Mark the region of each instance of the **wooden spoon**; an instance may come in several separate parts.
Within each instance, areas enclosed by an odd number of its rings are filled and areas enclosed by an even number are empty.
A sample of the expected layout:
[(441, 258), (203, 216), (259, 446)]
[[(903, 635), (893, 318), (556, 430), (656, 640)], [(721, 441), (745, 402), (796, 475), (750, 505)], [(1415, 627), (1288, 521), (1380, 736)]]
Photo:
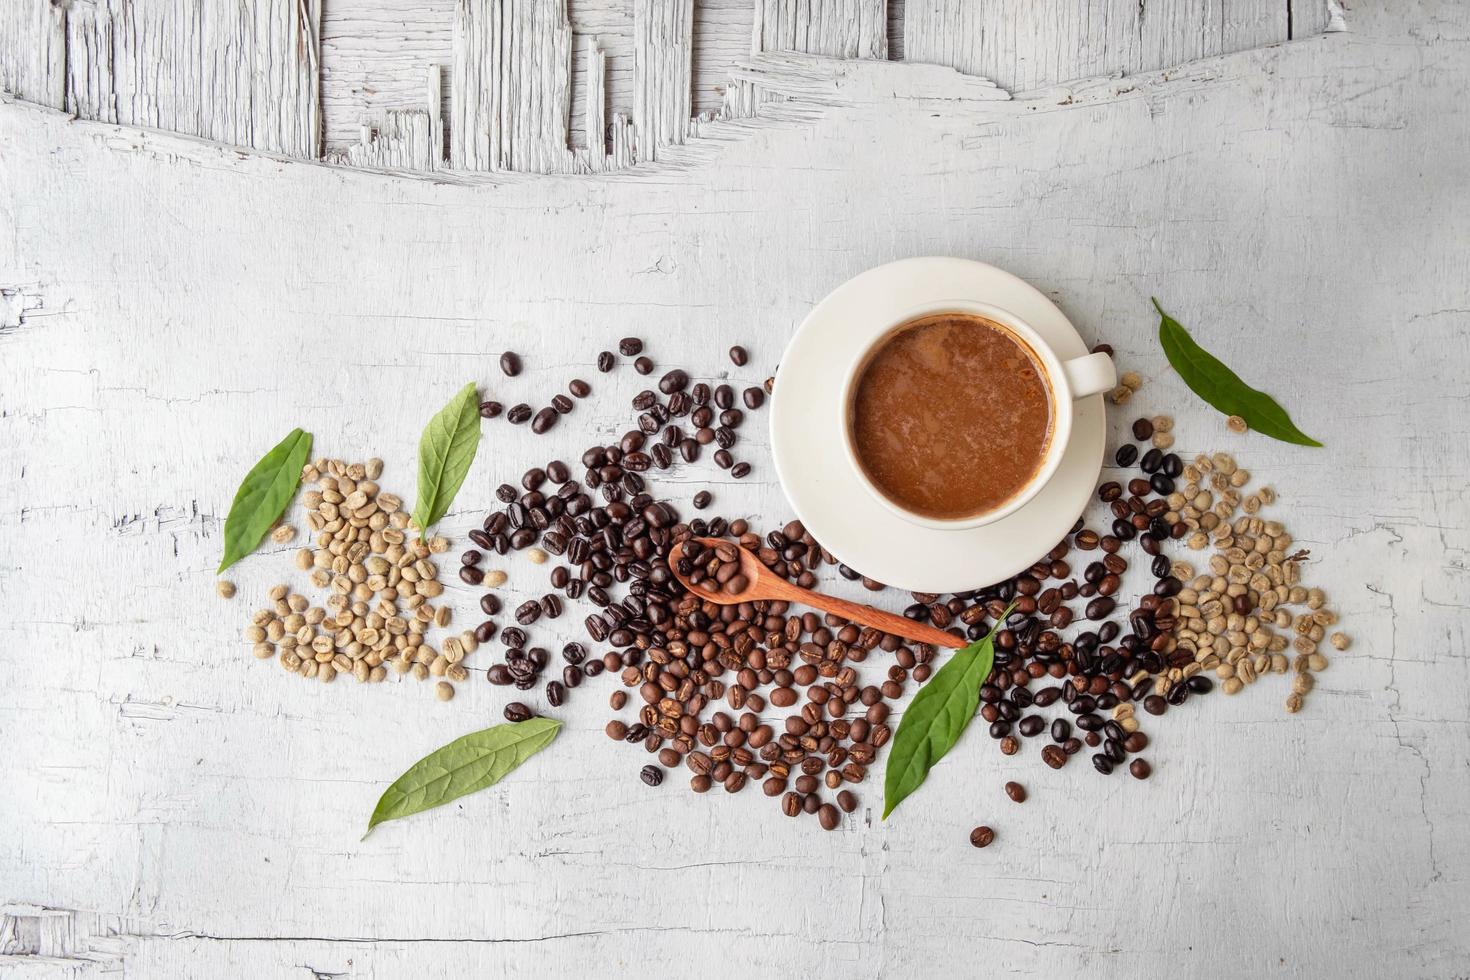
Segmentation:
[[(677, 559), (669, 564), (675, 576), (691, 593), (716, 604), (727, 605), (756, 600), (784, 600), (804, 605), (917, 642), (957, 649), (966, 645), (966, 640), (935, 627), (868, 606), (802, 588), (777, 575), (763, 565), (753, 553), (725, 539), (707, 537), (693, 539), (710, 548), (727, 544), (739, 553), (741, 575), (748, 581), (746, 587), (737, 593), (728, 593), (711, 582), (692, 583), (677, 568)], [(684, 555), (682, 545), (678, 556)]]

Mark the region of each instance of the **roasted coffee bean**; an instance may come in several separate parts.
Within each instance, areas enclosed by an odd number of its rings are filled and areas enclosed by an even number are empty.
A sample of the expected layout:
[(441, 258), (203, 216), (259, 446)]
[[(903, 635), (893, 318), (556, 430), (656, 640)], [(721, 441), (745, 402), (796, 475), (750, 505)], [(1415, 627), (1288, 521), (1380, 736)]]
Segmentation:
[(1139, 469), (1146, 474), (1152, 475), (1158, 471), (1162, 464), (1163, 452), (1156, 448), (1152, 448), (1145, 452), (1139, 462)]
[(764, 402), (765, 396), (763, 389), (756, 387), (747, 387), (742, 393), (742, 400), (746, 408), (750, 410), (755, 410), (760, 408)]
[(742, 479), (751, 473), (751, 465), (747, 462), (742, 461), (733, 465), (730, 469), (731, 476), (736, 479)]
[(551, 398), (551, 407), (560, 414), (569, 414), (573, 408), (573, 402), (568, 396), (561, 394), (557, 394)]
[(559, 598), (553, 594), (545, 594), (540, 601), (541, 614), (550, 619), (558, 618), (562, 612), (562, 604)]
[(623, 356), (630, 357), (638, 355), (642, 353), (645, 348), (641, 339), (636, 337), (625, 337), (619, 341), (618, 350)]
[(591, 392), (591, 387), (589, 383), (581, 379), (573, 379), (568, 386), (570, 393), (577, 398), (580, 399), (587, 397)]
[(1045, 745), (1041, 751), (1042, 760), (1050, 767), (1054, 769), (1059, 769), (1066, 765), (1069, 755), (1057, 744)]
[(512, 407), (507, 411), (505, 416), (507, 421), (513, 424), (519, 425), (531, 419), (534, 412), (532, 408), (527, 404), (521, 403)]
[(566, 689), (564, 685), (560, 682), (554, 680), (547, 683), (545, 690), (545, 694), (549, 705), (553, 707), (558, 707), (564, 702)]
[(1059, 744), (1064, 742), (1071, 737), (1072, 729), (1071, 723), (1064, 718), (1058, 718), (1053, 720), (1050, 731), (1052, 739)]
[(1175, 484), (1173, 480), (1161, 473), (1155, 473), (1150, 479), (1150, 485), (1154, 493), (1162, 496), (1166, 496), (1174, 492)]
[(507, 351), (500, 356), (499, 365), (504, 374), (509, 377), (514, 377), (520, 374), (522, 367), (520, 358), (515, 352)]
[(663, 782), (664, 776), (664, 770), (657, 766), (649, 764), (643, 767), (640, 772), (640, 778), (642, 782), (651, 787), (657, 787)]
[(1128, 467), (1133, 465), (1137, 461), (1139, 454), (1137, 446), (1131, 443), (1127, 443), (1119, 447), (1115, 454), (1115, 464), (1120, 467)]
[(686, 372), (680, 369), (674, 369), (663, 375), (658, 384), (659, 390), (666, 395), (671, 395), (677, 392), (681, 392), (688, 386), (689, 378)]
[(971, 831), (969, 839), (971, 844), (977, 848), (983, 848), (988, 846), (995, 840), (995, 833), (993, 829), (987, 826), (978, 826)]
[(652, 360), (645, 356), (638, 356), (634, 362), (634, 370), (641, 375), (650, 375), (654, 369), (654, 364)]
[(547, 407), (536, 413), (531, 424), (532, 431), (537, 434), (543, 434), (555, 427), (560, 416), (555, 408)]
[(1129, 771), (1132, 776), (1137, 779), (1142, 780), (1148, 779), (1152, 772), (1151, 765), (1145, 760), (1140, 758), (1132, 761), (1129, 766)]
[(599, 372), (603, 373), (607, 373), (611, 371), (615, 364), (615, 357), (611, 351), (600, 351), (596, 360), (596, 365)]
[(836, 807), (830, 804), (822, 804), (817, 811), (820, 826), (825, 830), (830, 831), (836, 829), (840, 823), (840, 815)]
[(1166, 712), (1168, 704), (1164, 697), (1157, 694), (1150, 694), (1144, 698), (1143, 703), (1144, 709), (1150, 714), (1157, 715), (1161, 715)]
[(1209, 693), (1213, 688), (1213, 682), (1207, 677), (1201, 674), (1195, 674), (1187, 679), (1185, 682), (1191, 693), (1198, 694), (1202, 694)]
[(1004, 784), (1004, 790), (1007, 796), (1014, 802), (1019, 803), (1023, 803), (1027, 797), (1027, 793), (1024, 787), (1016, 781), (1009, 781)]
[(494, 664), (489, 667), (487, 671), (487, 680), (491, 683), (499, 686), (503, 686), (512, 683), (513, 679), (508, 667), (504, 664)]
[(1045, 729), (1046, 725), (1045, 721), (1042, 716), (1033, 714), (1025, 717), (1021, 719), (1017, 726), (1020, 733), (1026, 737), (1033, 737), (1039, 734)]
[(1106, 618), (1116, 607), (1116, 603), (1110, 596), (1099, 596), (1088, 603), (1085, 610), (1085, 615), (1089, 620), (1096, 621)]
[(692, 502), (695, 509), (702, 510), (708, 507), (712, 499), (712, 494), (708, 491), (699, 491), (694, 496)]
[(1122, 496), (1123, 490), (1122, 485), (1114, 481), (1110, 481), (1101, 485), (1098, 490), (1099, 501), (1110, 502), (1118, 499)]
[(478, 585), (483, 581), (484, 573), (481, 569), (472, 565), (462, 565), (459, 571), (459, 576), (461, 580), (470, 585)]
[(1134, 439), (1142, 442), (1150, 439), (1154, 433), (1154, 427), (1149, 418), (1138, 418), (1132, 424), (1132, 432)]
[(499, 416), (503, 410), (503, 406), (500, 402), (491, 400), (481, 401), (479, 408), (479, 413), (482, 418), (487, 419), (493, 419)]
[(737, 345), (730, 348), (729, 353), (730, 360), (737, 366), (744, 366), (748, 361), (748, 355), (746, 350), (741, 346)]
[(1099, 753), (1092, 756), (1092, 763), (1095, 770), (1102, 774), (1107, 775), (1112, 773), (1114, 765), (1113, 761), (1105, 754)]
[(519, 722), (527, 720), (533, 717), (533, 713), (529, 707), (521, 702), (510, 702), (504, 707), (503, 714), (506, 720), (510, 722)]

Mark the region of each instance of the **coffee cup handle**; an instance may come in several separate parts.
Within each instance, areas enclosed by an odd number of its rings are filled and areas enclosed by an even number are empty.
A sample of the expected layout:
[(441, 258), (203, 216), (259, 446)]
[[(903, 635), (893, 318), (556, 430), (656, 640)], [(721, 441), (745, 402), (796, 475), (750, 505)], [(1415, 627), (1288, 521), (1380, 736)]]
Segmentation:
[(1073, 400), (1109, 390), (1115, 386), (1117, 377), (1115, 367), (1111, 356), (1105, 353), (1095, 353), (1065, 361), (1062, 365)]

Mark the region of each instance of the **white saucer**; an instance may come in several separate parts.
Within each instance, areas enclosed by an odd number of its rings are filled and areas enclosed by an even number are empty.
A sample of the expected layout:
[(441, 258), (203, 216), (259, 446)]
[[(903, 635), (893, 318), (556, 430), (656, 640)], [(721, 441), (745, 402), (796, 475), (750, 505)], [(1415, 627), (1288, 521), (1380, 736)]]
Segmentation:
[(1071, 437), (1055, 475), (1033, 500), (1006, 519), (978, 528), (939, 531), (912, 524), (883, 507), (856, 478), (844, 453), (843, 373), (861, 348), (906, 311), (928, 302), (962, 298), (995, 305), (1015, 314), (1040, 334), (1063, 360), (1088, 354), (1086, 344), (1060, 310), (1038, 290), (1011, 274), (979, 262), (950, 258), (915, 258), (873, 268), (838, 287), (811, 311), (791, 340), (780, 362), (771, 407), (771, 439), (777, 475), (798, 517), (821, 544), (849, 567), (888, 585), (913, 591), (940, 593), (977, 588), (1009, 577), (1035, 562), (1062, 539), (1088, 504), (1101, 470), (1106, 439), (1103, 395), (1077, 400)]

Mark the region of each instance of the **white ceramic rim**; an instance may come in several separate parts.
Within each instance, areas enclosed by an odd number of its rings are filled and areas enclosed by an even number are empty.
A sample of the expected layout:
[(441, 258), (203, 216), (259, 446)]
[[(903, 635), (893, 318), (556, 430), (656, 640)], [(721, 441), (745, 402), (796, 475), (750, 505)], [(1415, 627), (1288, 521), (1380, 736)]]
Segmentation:
[[(1062, 362), (1050, 345), (1022, 318), (999, 306), (967, 299), (950, 299), (919, 304), (897, 318), (857, 352), (844, 373), (845, 381), (840, 395), (844, 420), (843, 443), (844, 455), (855, 478), (882, 506), (901, 518), (916, 525), (937, 530), (959, 530), (981, 527), (1006, 518), (1034, 499), (1056, 472), (1070, 439), (1073, 413), (1073, 396)], [(1041, 362), (1045, 371), (1052, 412), (1051, 429), (1043, 461), (1029, 481), (1000, 507), (965, 518), (931, 518), (905, 509), (881, 491), (870, 479), (857, 458), (848, 427), (853, 392), (862, 368), (875, 349), (906, 324), (923, 317), (948, 312), (972, 314), (995, 322), (1024, 342)]]

